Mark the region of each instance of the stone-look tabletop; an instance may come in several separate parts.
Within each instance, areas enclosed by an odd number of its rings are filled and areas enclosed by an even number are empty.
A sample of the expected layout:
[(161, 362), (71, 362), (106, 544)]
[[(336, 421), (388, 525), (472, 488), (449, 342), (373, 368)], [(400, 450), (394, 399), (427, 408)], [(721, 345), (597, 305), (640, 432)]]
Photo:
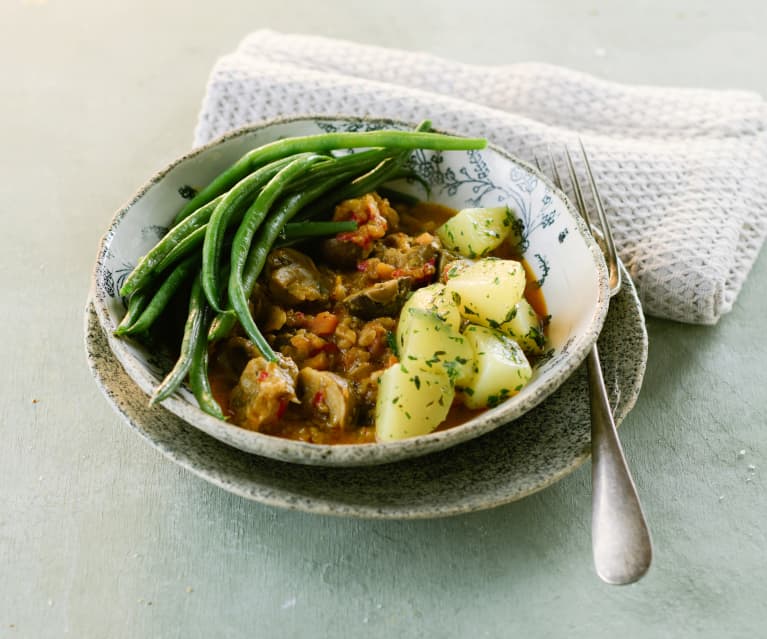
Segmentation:
[(230, 495), (172, 464), (128, 429), (99, 392), (86, 366), (83, 344), (83, 313), (97, 242), (113, 213), (150, 174), (188, 149), (207, 76), (215, 58), (231, 50), (249, 30), (265, 27), (427, 51), (466, 62), (489, 63), (540, 59), (624, 82), (751, 89), (767, 95), (767, 10), (762, 2), (489, 2), (248, 2), (100, 2), (81, 0), (5, 0), (0, 7), (0, 117), (2, 316), (0, 490), (0, 637), (184, 637), (712, 637), (762, 637), (767, 616), (767, 496), (767, 379), (764, 336), (767, 331), (767, 255), (760, 256), (733, 311), (713, 327), (691, 327), (649, 318), (649, 360), (642, 393), (620, 432), (654, 533), (655, 557), (650, 573), (638, 584), (617, 589), (596, 578), (590, 556), (590, 475), (588, 465), (541, 493), (505, 507), (447, 519), (402, 522), (339, 519), (271, 508)]

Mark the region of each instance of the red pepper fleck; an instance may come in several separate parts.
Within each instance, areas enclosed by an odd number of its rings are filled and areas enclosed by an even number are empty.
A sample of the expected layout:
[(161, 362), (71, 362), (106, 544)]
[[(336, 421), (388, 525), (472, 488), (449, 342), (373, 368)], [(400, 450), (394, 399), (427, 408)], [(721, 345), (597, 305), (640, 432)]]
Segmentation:
[(276, 415), (277, 419), (281, 419), (285, 412), (288, 406), (288, 400), (286, 399), (281, 399), (279, 403), (279, 404)]
[(316, 407), (324, 400), (324, 395), (321, 391), (317, 391), (313, 397), (312, 401), (312, 405)]
[(363, 261), (358, 262), (356, 267), (358, 271), (362, 272), (366, 272), (368, 265), (368, 261), (367, 260), (363, 260)]
[(257, 381), (261, 382), (265, 380), (269, 377), (269, 373), (266, 371), (261, 371), (257, 377)]

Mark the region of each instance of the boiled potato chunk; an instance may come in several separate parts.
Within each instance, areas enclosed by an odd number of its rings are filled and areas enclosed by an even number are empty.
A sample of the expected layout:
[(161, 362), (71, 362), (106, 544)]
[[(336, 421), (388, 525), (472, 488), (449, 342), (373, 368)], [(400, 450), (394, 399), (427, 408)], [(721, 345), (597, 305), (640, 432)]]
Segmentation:
[(460, 329), (461, 317), (458, 308), (452, 300), (451, 296), (447, 294), (446, 288), (443, 284), (435, 283), (415, 290), (404, 305), (401, 312), (401, 317), (405, 318), (410, 309), (421, 309), (435, 313), (441, 319), (454, 328), (456, 331)]
[(379, 442), (389, 442), (430, 433), (446, 418), (454, 396), (454, 390), (446, 374), (442, 372), (425, 372), (399, 363), (387, 368), (380, 377), (376, 407), (376, 437)]
[(512, 318), (500, 326), (501, 330), (519, 344), (527, 354), (542, 354), (545, 341), (540, 318), (527, 300), (523, 298), (515, 307), (515, 311)]
[(470, 345), (460, 332), (446, 322), (442, 321), (436, 313), (417, 308), (409, 308), (401, 316), (397, 331), (397, 340), (400, 361), (408, 367), (426, 371), (444, 371), (452, 384), (464, 384), (471, 376), (474, 353)]
[(467, 267), (448, 280), (445, 286), (449, 294), (463, 318), (472, 323), (494, 328), (498, 328), (512, 318), (516, 306), (523, 297), (526, 282), (524, 269), (521, 263), (513, 260), (503, 260), (495, 258), (485, 258)]
[(464, 331), (464, 336), (474, 349), (474, 373), (470, 381), (462, 386), (464, 403), (468, 408), (476, 409), (495, 406), (519, 392), (532, 376), (532, 369), (520, 346), (510, 338), (498, 331), (481, 326), (469, 324)]
[(469, 208), (461, 210), (436, 230), (436, 234), (446, 248), (456, 251), (465, 257), (474, 258), (483, 257), (495, 248), (500, 245), (510, 232), (513, 219), (513, 215), (507, 206), (488, 208)]

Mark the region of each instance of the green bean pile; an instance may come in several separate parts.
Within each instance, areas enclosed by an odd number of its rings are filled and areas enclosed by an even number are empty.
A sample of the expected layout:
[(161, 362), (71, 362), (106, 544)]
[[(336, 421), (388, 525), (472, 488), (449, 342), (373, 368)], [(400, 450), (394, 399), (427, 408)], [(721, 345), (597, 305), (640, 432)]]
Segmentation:
[[(484, 139), (460, 138), (431, 132), (428, 120), (412, 131), (383, 130), (366, 132), (331, 133), (281, 139), (249, 151), (194, 196), (176, 215), (172, 227), (136, 265), (125, 281), (119, 293), (128, 299), (126, 314), (114, 334), (143, 339), (174, 297), (189, 289), (188, 310), (178, 360), (152, 396), (150, 404), (166, 399), (187, 379), (202, 410), (223, 420), (224, 416), (212, 394), (207, 372), (208, 344), (227, 336), (238, 321), (264, 358), (272, 362), (278, 358), (257, 327), (249, 311), (248, 300), (271, 249), (277, 244), (356, 229), (356, 223), (326, 221), (335, 204), (345, 199), (359, 197), (392, 180), (410, 175), (404, 167), (411, 152), (416, 149), (445, 150), (471, 150), (485, 147)], [(342, 154), (338, 151), (360, 148), (365, 150)]]

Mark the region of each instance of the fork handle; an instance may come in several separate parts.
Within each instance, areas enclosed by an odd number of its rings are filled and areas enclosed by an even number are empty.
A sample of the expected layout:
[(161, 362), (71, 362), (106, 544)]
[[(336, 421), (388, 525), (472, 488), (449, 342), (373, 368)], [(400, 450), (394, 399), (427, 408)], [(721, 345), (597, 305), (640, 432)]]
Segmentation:
[(636, 489), (622, 450), (606, 391), (596, 343), (587, 357), (587, 366), (589, 378), (592, 432), (592, 542), (594, 563), (598, 576), (609, 584), (627, 584), (635, 582), (645, 574), (650, 565), (652, 557), (652, 545), (649, 531)]

